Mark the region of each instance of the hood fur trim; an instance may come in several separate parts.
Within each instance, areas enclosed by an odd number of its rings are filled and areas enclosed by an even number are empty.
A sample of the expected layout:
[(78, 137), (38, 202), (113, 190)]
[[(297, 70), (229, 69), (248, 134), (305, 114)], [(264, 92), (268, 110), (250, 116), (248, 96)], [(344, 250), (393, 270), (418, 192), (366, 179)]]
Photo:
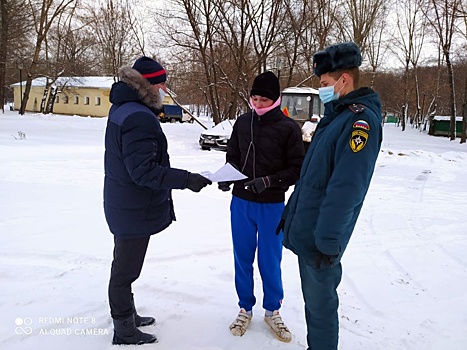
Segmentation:
[(162, 108), (162, 100), (158, 90), (154, 89), (146, 78), (143, 77), (138, 71), (134, 69), (129, 66), (124, 66), (119, 69), (119, 79), (123, 82), (127, 84), (132, 88), (137, 91), (138, 95), (141, 97), (141, 101), (147, 106), (152, 109), (161, 110)]

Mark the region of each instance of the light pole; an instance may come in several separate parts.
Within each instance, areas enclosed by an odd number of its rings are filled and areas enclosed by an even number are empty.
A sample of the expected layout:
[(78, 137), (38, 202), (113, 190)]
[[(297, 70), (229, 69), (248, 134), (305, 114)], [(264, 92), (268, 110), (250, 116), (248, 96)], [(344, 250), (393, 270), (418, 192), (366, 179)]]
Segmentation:
[(19, 74), (20, 84), (20, 105), (19, 114), (21, 115), (25, 114), (23, 112), (23, 105), (22, 107), (23, 101), (22, 84), (22, 70), (23, 66), (22, 63), (18, 63)]

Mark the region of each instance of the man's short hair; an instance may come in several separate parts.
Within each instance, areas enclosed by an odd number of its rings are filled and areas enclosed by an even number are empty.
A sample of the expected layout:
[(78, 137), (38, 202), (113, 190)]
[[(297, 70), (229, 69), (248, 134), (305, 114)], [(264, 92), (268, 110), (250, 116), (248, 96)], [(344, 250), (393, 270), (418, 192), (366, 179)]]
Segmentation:
[(337, 81), (344, 72), (348, 74), (352, 77), (353, 83), (354, 88), (356, 89), (360, 86), (359, 85), (360, 72), (358, 67), (353, 67), (355, 68), (345, 69), (340, 69), (334, 72), (329, 72), (328, 74)]

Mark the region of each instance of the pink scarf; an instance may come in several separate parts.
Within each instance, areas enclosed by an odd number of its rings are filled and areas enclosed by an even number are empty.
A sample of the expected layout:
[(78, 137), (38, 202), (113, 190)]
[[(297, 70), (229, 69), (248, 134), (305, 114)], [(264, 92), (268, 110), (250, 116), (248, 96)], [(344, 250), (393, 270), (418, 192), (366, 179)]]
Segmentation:
[(264, 108), (258, 108), (254, 107), (253, 102), (251, 96), (250, 99), (250, 105), (255, 111), (259, 116), (261, 116), (275, 108), (281, 104), (281, 98), (279, 97), (271, 106)]

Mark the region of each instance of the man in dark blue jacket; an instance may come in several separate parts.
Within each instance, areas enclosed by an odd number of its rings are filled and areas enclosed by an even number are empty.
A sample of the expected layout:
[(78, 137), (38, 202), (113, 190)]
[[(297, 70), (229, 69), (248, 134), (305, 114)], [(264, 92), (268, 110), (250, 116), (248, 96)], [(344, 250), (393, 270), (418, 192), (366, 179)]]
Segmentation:
[(351, 236), (369, 186), (382, 140), (381, 117), (381, 103), (377, 94), (369, 88), (358, 88), (361, 53), (359, 47), (353, 43), (343, 43), (330, 46), (314, 55), (314, 74), (320, 78), (321, 87), (318, 92), (325, 107), (324, 117), (319, 123), (302, 166), (300, 178), (284, 210), (279, 228), (284, 230), (284, 246), (294, 252), (298, 257), (307, 326), (308, 350), (336, 350), (338, 346), (338, 296), (336, 290), (341, 280), (342, 270), (340, 261)]
[(165, 70), (158, 62), (143, 56), (138, 59), (132, 67), (126, 66), (121, 68), (119, 74), (120, 81), (113, 85), (110, 94), (111, 108), (109, 114), (105, 137), (105, 163), (104, 206), (105, 216), (111, 232), (114, 234), (114, 250), (109, 287), (109, 302), (114, 325), (113, 344), (136, 344), (153, 343), (158, 339), (153, 335), (141, 332), (137, 327), (153, 324), (156, 320), (151, 317), (142, 317), (137, 314), (134, 303), (131, 285), (140, 275), (148, 245), (150, 236), (167, 228), (175, 219), (171, 190), (187, 188), (196, 192), (212, 182), (198, 174), (170, 167), (167, 140), (158, 120), (158, 115), (162, 108), (163, 97), (167, 91)]

